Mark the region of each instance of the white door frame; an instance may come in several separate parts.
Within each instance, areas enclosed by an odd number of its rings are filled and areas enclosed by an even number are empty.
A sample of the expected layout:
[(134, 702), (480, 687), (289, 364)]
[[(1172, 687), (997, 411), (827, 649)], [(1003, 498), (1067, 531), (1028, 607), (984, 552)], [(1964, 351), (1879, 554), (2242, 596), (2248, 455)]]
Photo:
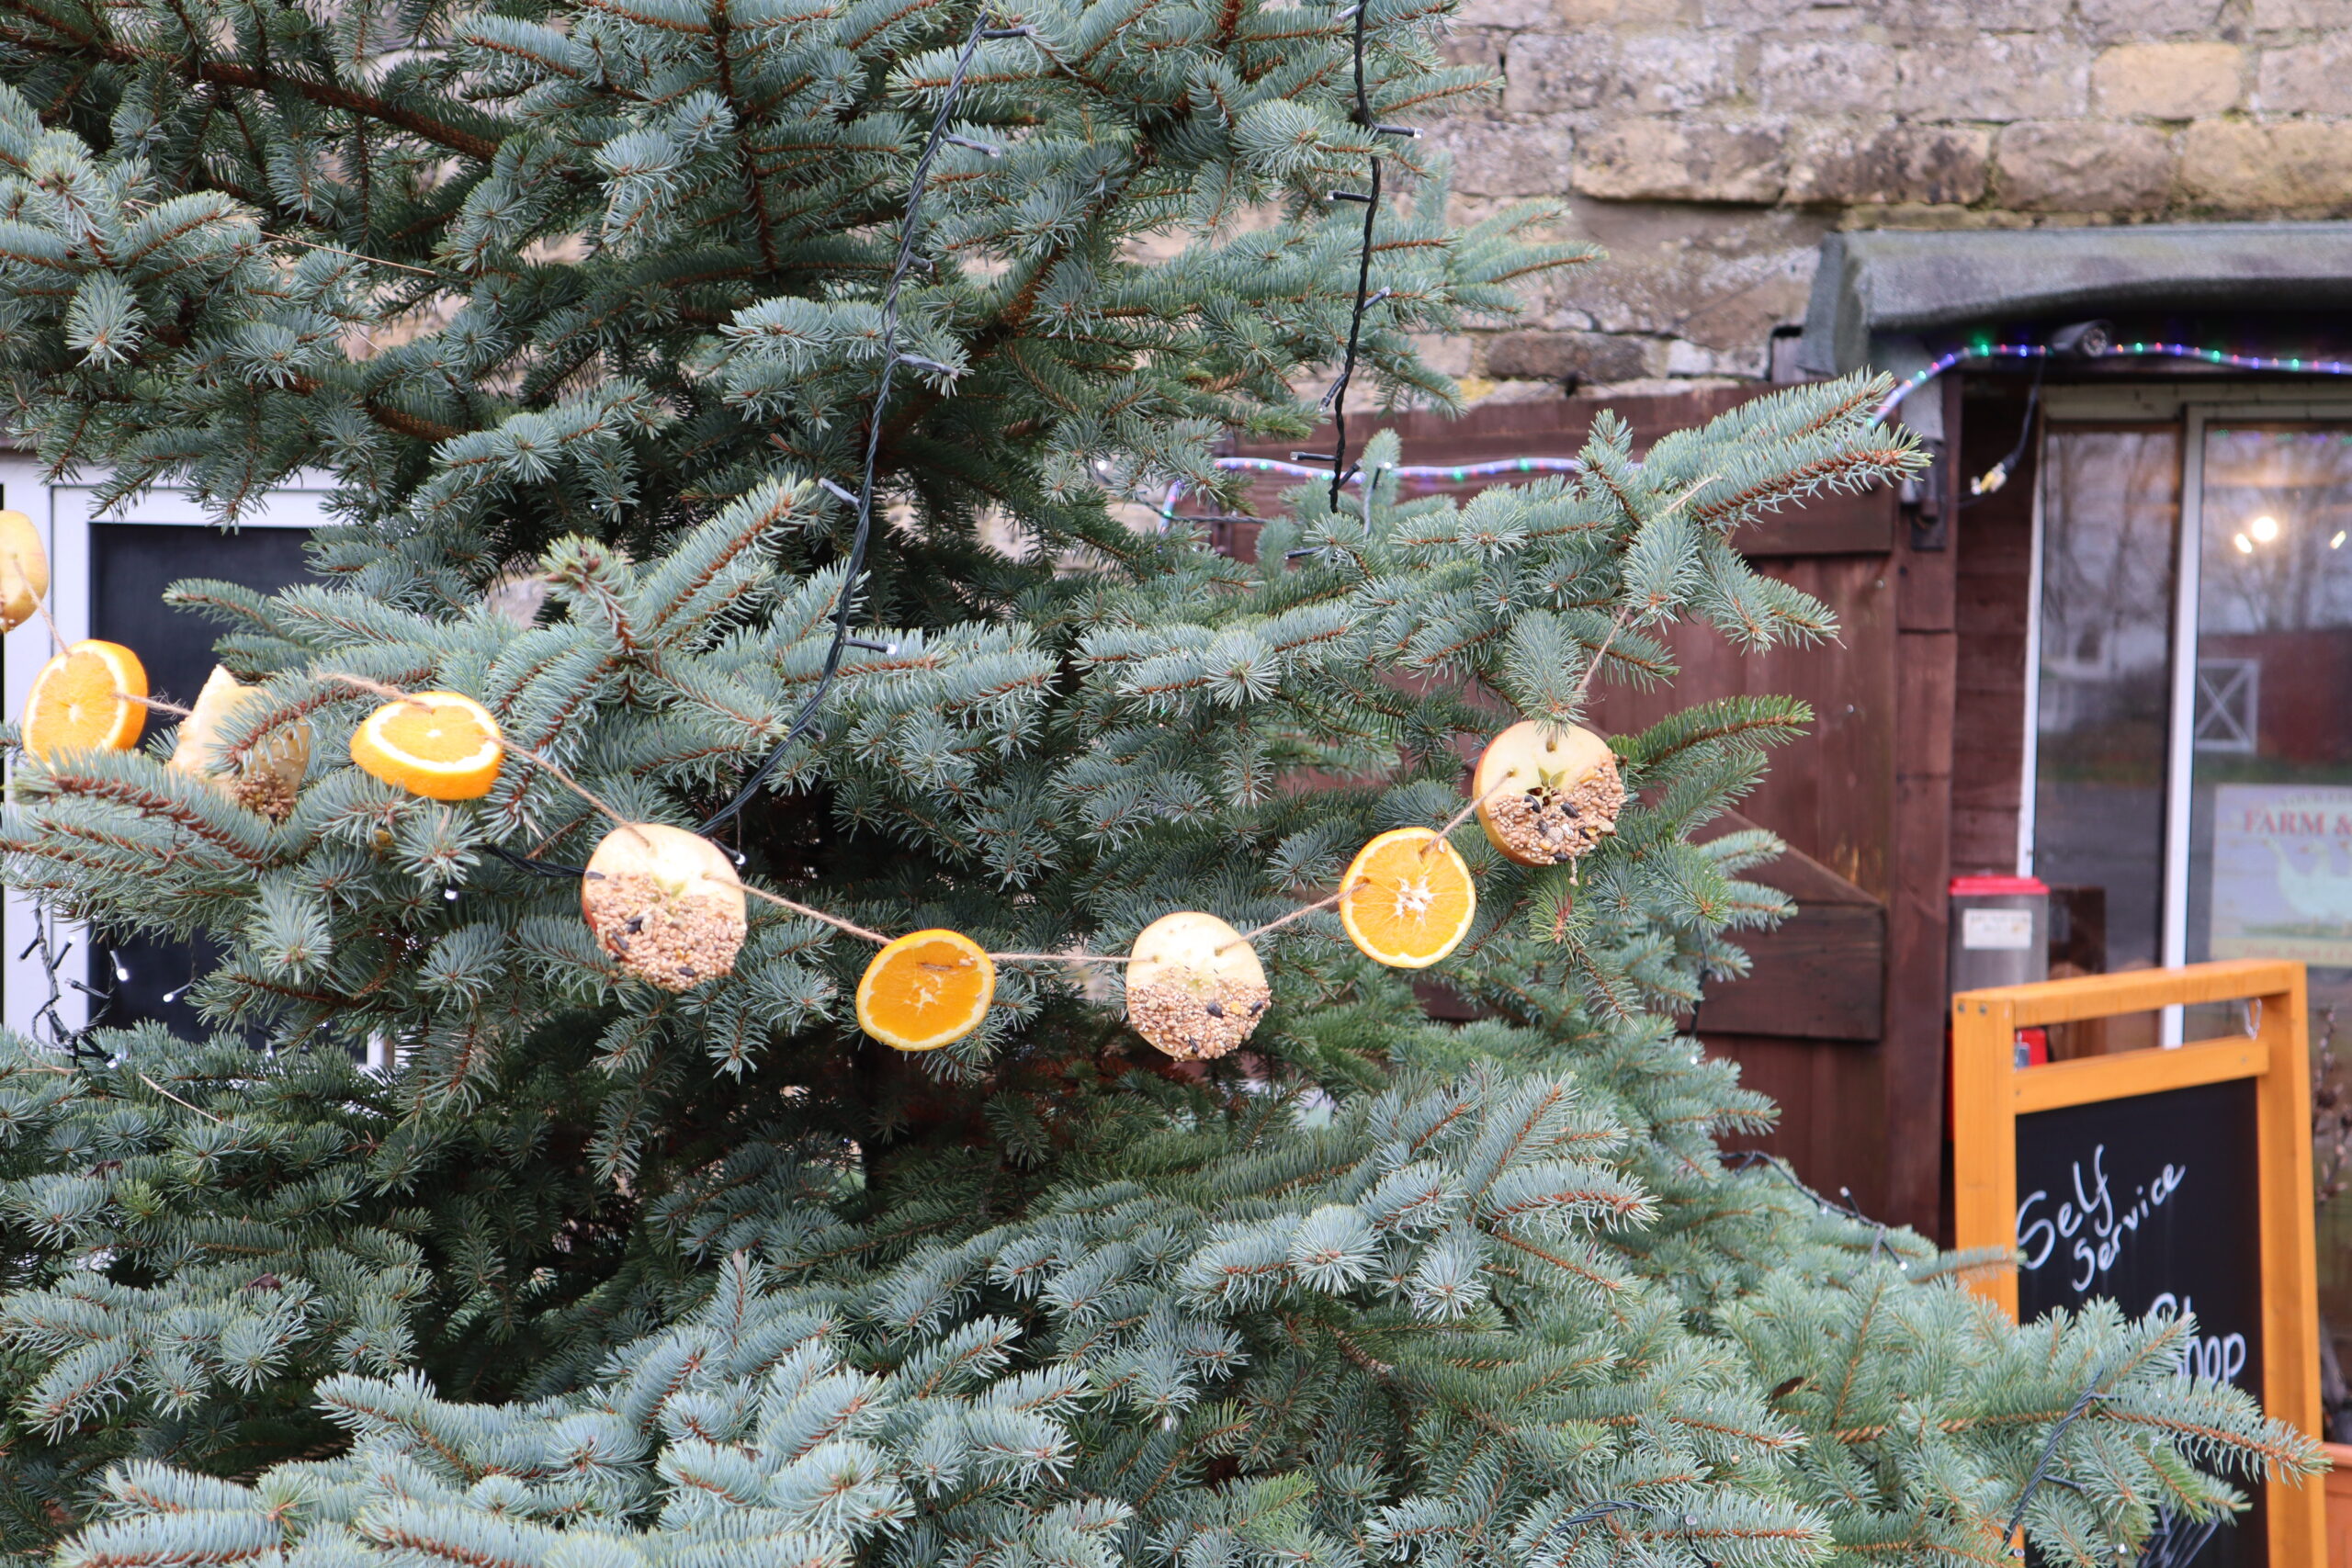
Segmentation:
[[(135, 498), (104, 517), (93, 515), (96, 489), (88, 483), (50, 483), (35, 457), (22, 452), (0, 451), (0, 502), (31, 517), (48, 555), (52, 575), (48, 606), (62, 636), (74, 641), (90, 636), (93, 602), (94, 529), (114, 525), (213, 525), (192, 495), (163, 491)], [(9, 1030), (28, 1036), (51, 989), (33, 946), (39, 935), (34, 900), (9, 888), (0, 901), (0, 930), (6, 942), (0, 965), (0, 1017)], [(239, 522), (242, 528), (318, 528), (334, 523), (325, 507), (334, 485), (327, 474), (304, 474), (271, 494), (264, 506)], [(0, 684), (9, 716), (21, 716), (33, 679), (52, 650), (48, 630), (38, 617), (7, 633), (0, 647)], [(57, 1010), (68, 1030), (79, 1030), (89, 1021), (88, 999), (67, 986)], [(73, 944), (66, 971), (79, 976), (85, 953), (84, 931), (76, 922), (58, 922), (57, 942)]]
[[(2352, 399), (2267, 383), (2226, 387), (2140, 386), (2048, 389), (2044, 394), (2044, 427), (2080, 421), (2177, 423), (2181, 431), (2180, 505), (2175, 548), (2165, 781), (2160, 953), (2165, 965), (2187, 962), (2199, 570), (2201, 565), (2203, 458), (2207, 427), (2214, 419), (2265, 422), (2352, 421)], [(2023, 772), (2018, 824), (2018, 864), (2021, 874), (2032, 874), (2037, 771), (2042, 568), (2046, 461), (2036, 463), (2026, 642)], [(2167, 1047), (2182, 1043), (2182, 1009), (2165, 1009), (2161, 1039)]]

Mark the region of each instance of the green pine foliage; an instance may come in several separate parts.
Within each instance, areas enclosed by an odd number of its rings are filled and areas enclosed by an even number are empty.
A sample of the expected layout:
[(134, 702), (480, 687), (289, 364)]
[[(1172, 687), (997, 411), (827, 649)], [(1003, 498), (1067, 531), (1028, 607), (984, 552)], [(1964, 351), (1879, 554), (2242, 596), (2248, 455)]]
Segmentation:
[[(870, 428), (899, 215), (973, 11), (943, 0), (514, 0), (491, 8), (0, 0), (0, 347), (22, 430), (118, 493), (188, 484), (232, 518), (300, 468), (340, 482), (314, 584), (265, 598), (217, 581), (175, 591), (220, 620), (222, 661), (265, 688), (228, 737), (232, 758), (308, 723), (311, 773), (283, 822), (146, 753), (13, 760), (8, 880), (112, 931), (210, 935), (225, 955), (195, 990), (216, 1039), (102, 1029), (76, 1059), (23, 1039), (0, 1043), (0, 1551), (93, 1568), (230, 1564), (616, 1568), (1666, 1563), (1680, 1568), (1995, 1562), (2036, 1465), (2027, 1528), (2050, 1562), (2109, 1564), (2169, 1511), (2205, 1516), (2240, 1501), (2226, 1477), (2312, 1468), (2312, 1449), (2232, 1391), (2177, 1375), (2186, 1328), (2092, 1315), (2016, 1329), (1957, 1283), (1969, 1260), (1825, 1208), (1780, 1172), (1719, 1152), (1772, 1112), (1675, 1023), (1786, 900), (1742, 874), (1778, 850), (1757, 832), (1690, 843), (1810, 716), (1787, 700), (1709, 704), (1615, 742), (1637, 799), (1577, 872), (1517, 868), (1462, 829), (1482, 905), (1469, 941), (1433, 975), (1486, 1015), (1445, 1029), (1317, 914), (1261, 941), (1276, 999), (1244, 1055), (1177, 1066), (1125, 1028), (1114, 967), (1010, 963), (983, 1031), (922, 1059), (865, 1040), (848, 1010), (866, 945), (763, 903), (731, 976), (676, 996), (628, 980), (587, 937), (574, 882), (494, 856), (578, 864), (606, 824), (547, 767), (515, 755), (484, 802), (422, 801), (344, 763), (369, 682), (456, 690), (629, 817), (690, 826), (729, 798), (818, 686), (846, 574), (851, 490), (874, 436), (886, 506), (856, 604), (868, 639), (726, 839), (753, 883), (880, 931), (950, 925), (999, 950), (1112, 953), (1175, 908), (1258, 924), (1319, 896), (1369, 834), (1459, 810), (1463, 751), (1518, 715), (1572, 721), (1595, 681), (1671, 682), (1666, 624), (1698, 619), (1748, 647), (1835, 635), (1822, 605), (1746, 568), (1737, 529), (1814, 490), (1881, 482), (1915, 463), (1863, 380), (1785, 391), (1634, 457), (1623, 424), (1601, 420), (1577, 475), (1455, 501), (1400, 496), (1382, 437), (1363, 493), (1303, 486), (1245, 566), (1120, 508), (1138, 484), (1237, 494), (1207, 456), (1220, 432), (1306, 433), (1301, 376), (1330, 366), (1350, 321), (1361, 209), (1326, 205), (1381, 150), (1410, 188), (1377, 218), (1365, 364), (1390, 395), (1450, 399), (1415, 339), (1510, 310), (1512, 280), (1586, 259), (1539, 236), (1540, 209), (1447, 229), (1442, 163), (1357, 125), (1345, 18), (1259, 0), (1003, 0), (951, 118), (959, 138), (925, 169), (893, 400)], [(1439, 52), (1444, 6), (1373, 0), (1365, 90), (1375, 117), (1404, 121), (1481, 89)], [(535, 613), (492, 591), (518, 570), (547, 590)]]

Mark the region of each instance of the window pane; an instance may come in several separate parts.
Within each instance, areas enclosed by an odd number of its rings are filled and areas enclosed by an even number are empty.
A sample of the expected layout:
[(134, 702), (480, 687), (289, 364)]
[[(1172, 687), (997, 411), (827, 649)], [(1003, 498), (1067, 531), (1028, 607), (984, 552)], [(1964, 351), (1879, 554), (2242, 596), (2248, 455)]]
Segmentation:
[[(2151, 966), (2160, 961), (2170, 638), (2180, 469), (2177, 431), (2169, 425), (2118, 430), (2051, 425), (2045, 442), (2033, 870), (2052, 890), (2052, 974), (2092, 973)], [(2108, 1040), (2098, 1049), (2155, 1043), (2150, 1039)]]
[(2190, 828), (2188, 958), (2285, 957), (2311, 964), (2314, 1002), (2344, 999), (2352, 973), (2352, 428), (2330, 423), (2210, 427), (2205, 439)]
[[(223, 579), (268, 593), (305, 578), (307, 529), (250, 527), (230, 534), (207, 526), (98, 523), (91, 527), (93, 636), (124, 643), (139, 655), (155, 695), (185, 705), (194, 700), (214, 664), (213, 645), (225, 628), (197, 612), (164, 604), (163, 593), (174, 581), (195, 577)], [(218, 962), (219, 953), (207, 937), (189, 942), (143, 935), (100, 938), (91, 950), (89, 984), (111, 998), (99, 1021), (116, 1028), (155, 1020), (184, 1038), (201, 1039), (209, 1032), (186, 992), (195, 976)], [(151, 737), (178, 722), (168, 713), (150, 712), (144, 734)]]
[[(2334, 1038), (2340, 1055), (2352, 1005), (2352, 425), (2303, 423), (2208, 427), (2204, 450), (2188, 922), (2188, 958), (2280, 957), (2306, 962), (2316, 1038)], [(2317, 1217), (2321, 1312), (2341, 1357), (2352, 1349), (2342, 1337), (2352, 1323), (2352, 1195), (2323, 1204)], [(2199, 1039), (2243, 1027), (2237, 1008), (2188, 1009), (2185, 1036)]]

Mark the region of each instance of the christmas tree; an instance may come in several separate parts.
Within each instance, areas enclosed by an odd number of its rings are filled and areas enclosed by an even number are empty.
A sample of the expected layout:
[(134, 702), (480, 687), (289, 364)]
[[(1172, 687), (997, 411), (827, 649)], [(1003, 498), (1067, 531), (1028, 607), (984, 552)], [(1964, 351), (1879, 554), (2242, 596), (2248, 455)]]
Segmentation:
[[(2187, 1327), (2092, 1314), (2016, 1329), (1955, 1281), (1967, 1261), (1821, 1203), (1778, 1168), (1720, 1152), (1771, 1112), (1675, 1022), (1785, 901), (1740, 874), (1778, 848), (1752, 831), (1690, 843), (1807, 718), (1793, 702), (1713, 703), (1600, 749), (1576, 725), (1594, 680), (1670, 681), (1662, 625), (1695, 617), (1749, 646), (1833, 634), (1822, 606), (1745, 567), (1738, 527), (1823, 487), (1880, 483), (1917, 463), (1862, 380), (1791, 389), (1643, 453), (1604, 418), (1574, 475), (1456, 501), (1400, 494), (1393, 440), (1340, 445), (1241, 565), (1132, 496), (1242, 497), (1211, 450), (1225, 431), (1300, 436), (1368, 396), (1451, 399), (1415, 342), (1511, 310), (1514, 280), (1586, 261), (1532, 208), (1449, 229), (1442, 164), (1401, 131), (1486, 84), (1439, 53), (1444, 6), (1037, 0), (519, 0), (492, 8), (13, 0), (0, 24), (0, 341), (22, 433), (115, 494), (187, 485), (232, 520), (300, 468), (338, 479), (312, 584), (268, 596), (200, 581), (175, 592), (220, 618), (222, 678), (173, 738), (137, 750), (136, 673), (91, 652), (10, 732), (9, 884), (111, 931), (211, 935), (226, 954), (195, 988), (215, 1039), (144, 1028), (6, 1043), (0, 1064), (0, 1547), (69, 1563), (869, 1564), (1999, 1562), (2019, 1524), (2049, 1562), (2111, 1563), (2165, 1517), (2232, 1506), (2230, 1474), (2312, 1468), (2313, 1450), (2229, 1389), (2177, 1376)], [(1483, 1011), (1462, 1029), (1425, 1021), (1408, 977), (1418, 965)], [(1502, 731), (1487, 756), (1583, 760), (1464, 789), (1464, 759)]]

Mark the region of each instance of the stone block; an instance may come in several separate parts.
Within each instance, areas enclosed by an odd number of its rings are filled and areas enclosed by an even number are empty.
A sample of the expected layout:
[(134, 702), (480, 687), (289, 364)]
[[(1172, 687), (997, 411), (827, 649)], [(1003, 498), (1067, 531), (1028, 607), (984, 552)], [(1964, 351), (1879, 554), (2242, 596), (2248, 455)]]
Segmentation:
[(1505, 63), (1505, 107), (1511, 112), (1550, 113), (1596, 109), (1637, 113), (1670, 113), (1699, 108), (1730, 96), (1736, 87), (1736, 60), (1730, 39), (1679, 31), (1623, 34), (1589, 30), (1568, 33), (1524, 33), (1512, 36)]
[(1935, 127), (1899, 123), (1871, 129), (1835, 127), (1819, 129), (1804, 140), (1792, 159), (1785, 196), (1789, 201), (1808, 204), (1970, 204), (1982, 197), (1986, 188), (1991, 131), (1971, 127)]
[(1555, 0), (1561, 21), (1571, 26), (1596, 24), (1678, 24), (1689, 20), (1685, 0)]
[(1464, 28), (1450, 30), (1437, 40), (1438, 51), (1446, 63), (1453, 66), (1471, 67), (1501, 78), (1506, 65), (1506, 51), (1514, 34), (1481, 28)]
[(2264, 31), (2309, 28), (2334, 28), (2352, 26), (2352, 0), (2252, 0), (2251, 23), (2256, 29)]
[[(1989, 34), (2060, 29), (2068, 19), (2071, 0), (1969, 0), (1965, 6), (1953, 5), (1953, 0), (1877, 0), (1865, 10), (1846, 13), (1856, 21), (1866, 19), (1902, 35), (1949, 36), (1959, 29)], [(1725, 9), (1736, 8), (1737, 0), (1727, 0)]]
[(1453, 190), (1462, 196), (1508, 197), (1553, 197), (1566, 194), (1571, 184), (1574, 134), (1566, 125), (1551, 120), (1509, 122), (1458, 118), (1432, 127), (1430, 141), (1453, 155)]
[(1412, 347), (1425, 364), (1441, 374), (1458, 378), (1469, 374), (1472, 368), (1472, 340), (1463, 333), (1413, 333), (1410, 339)]
[(1987, 33), (1965, 40), (1949, 39), (1903, 49), (1898, 55), (1898, 93), (1906, 113), (1917, 119), (1991, 122), (2080, 116), (2087, 107), (2088, 52), (2059, 39), (2045, 36)]
[(1554, 113), (1597, 108), (1616, 81), (1616, 42), (1610, 34), (1588, 31), (1564, 34), (1524, 33), (1511, 38), (1505, 60), (1503, 107), (1512, 113)]
[(1883, 44), (1831, 39), (1813, 39), (1789, 42), (1767, 42), (1760, 47), (1752, 81), (1755, 97), (1767, 112), (1840, 114), (1887, 112), (1894, 107), (1896, 77), (1895, 51)]
[(1616, 63), (1617, 88), (1604, 102), (1604, 107), (1640, 113), (1666, 113), (1701, 108), (1730, 96), (1736, 87), (1736, 64), (1731, 41), (1722, 35), (1679, 30), (1629, 34), (1620, 40)]
[(1607, 199), (1771, 203), (1779, 198), (1785, 182), (1785, 132), (1774, 126), (1696, 124), (1646, 118), (1615, 122), (1579, 139), (1574, 167), (1574, 188), (1586, 195)]
[(1665, 370), (1672, 378), (1759, 378), (1767, 372), (1770, 349), (1768, 337), (1730, 348), (1713, 348), (1676, 337), (1667, 343)]
[(1576, 384), (1623, 381), (1649, 374), (1649, 344), (1642, 338), (1607, 333), (1571, 332), (1516, 331), (1492, 336), (1486, 344), (1484, 375), (1499, 379), (1532, 379)]
[(1512, 31), (1557, 28), (1560, 18), (1552, 0), (1463, 0), (1453, 19), (1457, 27), (1488, 28)]
[(1819, 8), (1815, 0), (1699, 0), (1697, 20), (1704, 27), (1753, 32), (1768, 28), (1782, 30), (1805, 25)]
[(1541, 286), (1542, 324), (1555, 330), (1583, 325), (1606, 333), (1668, 333), (1713, 350), (1741, 351), (1764, 344), (1772, 326), (1804, 316), (1820, 237), (1828, 226), (1823, 216), (1781, 208), (1767, 209), (1590, 203), (1589, 229), (1610, 251), (1603, 265), (1546, 278)]
[(2199, 205), (2232, 211), (2336, 209), (2352, 204), (2352, 124), (2319, 121), (2291, 121), (2269, 124), (2209, 120), (2189, 127), (2183, 141), (2182, 182), (2188, 197)]
[(2190, 119), (2224, 113), (2237, 105), (2243, 92), (2245, 52), (2233, 44), (2207, 41), (2132, 43), (2109, 48), (2098, 57), (2092, 73), (2098, 108), (2107, 114), (2167, 119)]
[(2220, 30), (2225, 0), (2078, 0), (2078, 14), (2089, 36), (2101, 42), (2188, 35), (2215, 36)]
[(1999, 205), (2018, 212), (2155, 212), (2172, 199), (2172, 139), (2151, 125), (2118, 125), (2100, 120), (2030, 120), (2003, 128), (1996, 164), (2000, 173)]
[(2264, 113), (2352, 114), (2352, 33), (2338, 33), (2288, 47), (2265, 50), (2259, 57), (2252, 107)]

